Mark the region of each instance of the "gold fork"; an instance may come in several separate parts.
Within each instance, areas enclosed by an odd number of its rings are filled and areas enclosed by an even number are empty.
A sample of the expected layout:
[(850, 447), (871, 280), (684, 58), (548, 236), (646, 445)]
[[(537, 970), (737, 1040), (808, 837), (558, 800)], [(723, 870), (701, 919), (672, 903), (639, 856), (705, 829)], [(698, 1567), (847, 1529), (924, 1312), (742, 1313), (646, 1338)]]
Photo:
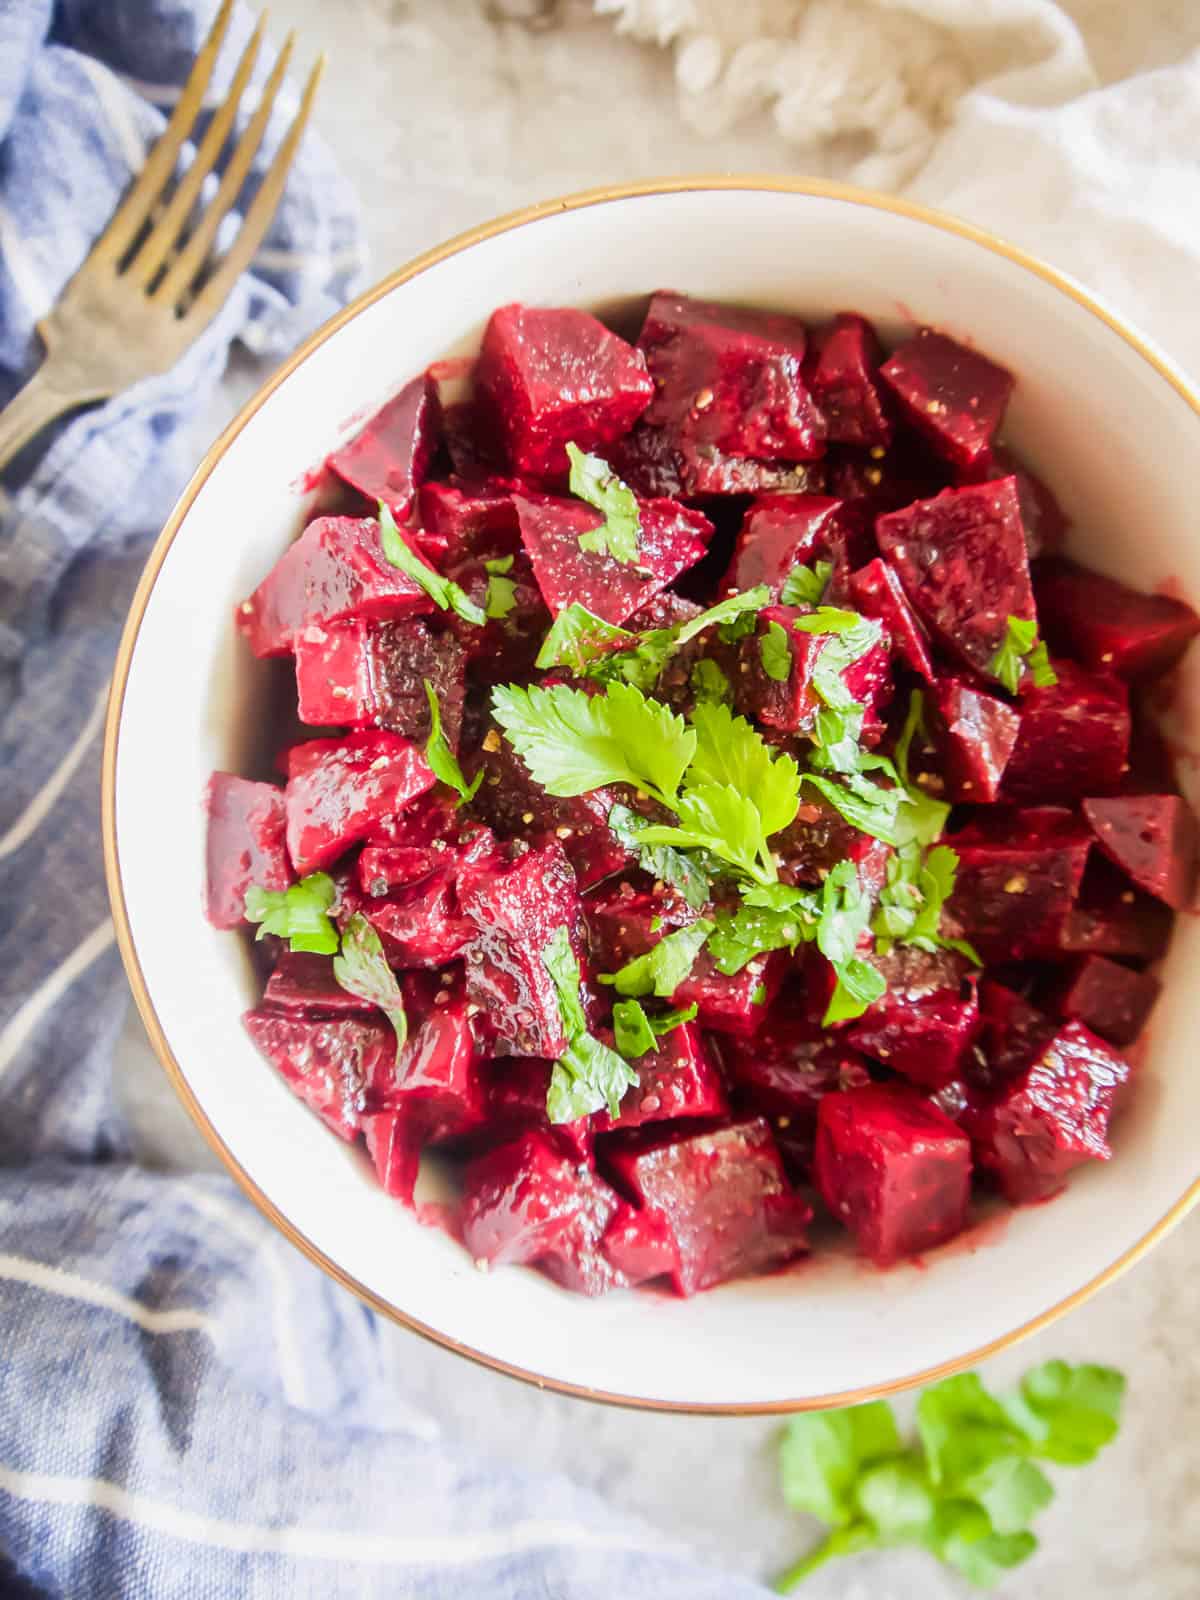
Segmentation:
[(325, 61), (319, 57), (307, 81), (298, 110), (226, 255), (216, 260), (210, 255), (217, 231), (237, 199), (258, 150), (291, 57), (295, 36), (290, 33), (262, 90), (259, 103), (233, 151), (212, 201), (190, 228), (189, 221), (202, 186), (223, 151), (261, 46), (265, 19), (260, 18), (238, 64), (228, 95), (216, 110), (187, 172), (172, 186), (178, 155), (195, 127), (232, 12), (233, 0), (224, 0), (164, 132), (152, 148), (138, 178), (51, 311), (36, 324), (46, 352), (43, 364), (0, 414), (0, 469), (49, 422), (72, 409), (108, 398), (139, 380), (168, 371), (216, 315), (261, 243), (279, 203), (289, 169), (309, 115)]

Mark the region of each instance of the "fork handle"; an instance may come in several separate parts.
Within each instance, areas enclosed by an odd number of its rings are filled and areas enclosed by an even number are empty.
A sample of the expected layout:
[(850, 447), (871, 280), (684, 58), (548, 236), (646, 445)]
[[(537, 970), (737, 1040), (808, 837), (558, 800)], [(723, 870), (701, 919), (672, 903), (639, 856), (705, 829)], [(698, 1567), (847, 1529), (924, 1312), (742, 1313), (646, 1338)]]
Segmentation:
[(0, 470), (47, 425), (63, 414), (98, 398), (94, 390), (82, 391), (73, 385), (56, 382), (52, 364), (48, 361), (40, 367), (0, 413)]

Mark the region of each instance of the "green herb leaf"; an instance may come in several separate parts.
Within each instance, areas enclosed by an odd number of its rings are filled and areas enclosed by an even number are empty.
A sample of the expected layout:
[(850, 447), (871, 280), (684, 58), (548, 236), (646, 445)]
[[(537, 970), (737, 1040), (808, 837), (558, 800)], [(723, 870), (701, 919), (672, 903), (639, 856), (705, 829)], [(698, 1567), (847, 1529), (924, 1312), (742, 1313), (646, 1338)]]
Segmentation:
[(852, 826), (889, 844), (897, 845), (901, 838), (897, 825), (904, 793), (897, 789), (886, 789), (865, 781), (851, 786), (849, 782), (840, 782), (809, 771), (803, 774), (803, 780), (815, 787)]
[(638, 834), (639, 827), (645, 827), (645, 820), (624, 805), (616, 804), (611, 807), (607, 818), (610, 829), (624, 846), (636, 854), (639, 867), (657, 880), (676, 890), (693, 910), (701, 910), (710, 898), (711, 878), (697, 859), (667, 845), (649, 845), (641, 843)]
[(378, 513), (381, 547), (386, 559), (419, 585), (441, 610), (452, 610), (467, 622), (482, 625), (487, 621), (483, 609), (470, 599), (458, 584), (442, 576), (419, 557), (401, 535), (390, 508), (380, 500)]
[(821, 912), (816, 933), (817, 947), (835, 969), (838, 982), (823, 1019), (823, 1025), (858, 1017), (886, 992), (886, 981), (881, 973), (862, 958), (858, 951), (871, 919), (871, 902), (858, 879), (853, 862), (843, 861), (833, 868), (822, 885)]
[(1037, 1539), (1028, 1531), (1006, 1534), (993, 1531), (986, 1512), (971, 1501), (952, 1501), (942, 1502), (936, 1513), (929, 1541), (931, 1550), (944, 1562), (954, 1567), (976, 1586), (986, 1588), (994, 1586), (1013, 1568), (1027, 1560), (1037, 1550)]
[(780, 598), (782, 604), (790, 606), (801, 605), (818, 606), (824, 594), (833, 570), (831, 562), (819, 560), (809, 565), (797, 564), (793, 566), (783, 585)]
[(617, 1048), (624, 1057), (632, 1059), (656, 1049), (660, 1040), (679, 1026), (694, 1019), (698, 1011), (696, 1003), (655, 1016), (648, 1016), (638, 1000), (631, 998), (614, 1003), (613, 1009), (614, 1033)]
[(341, 952), (333, 960), (333, 974), (338, 984), (349, 993), (383, 1011), (395, 1031), (398, 1051), (405, 1046), (408, 1036), (408, 1024), (402, 993), (394, 972), (387, 960), (377, 931), (364, 915), (355, 912), (347, 921), (341, 938)]
[(1027, 1444), (1025, 1433), (1013, 1423), (1005, 1409), (984, 1387), (977, 1374), (965, 1372), (926, 1389), (917, 1404), (917, 1426), (934, 1484), (955, 1486), (967, 1483), (998, 1458), (1023, 1453)]
[(491, 698), (494, 716), (536, 781), (554, 796), (578, 795), (609, 784), (627, 782), (673, 808), (678, 787), (696, 748), (696, 735), (664, 705), (648, 699), (630, 685), (613, 683), (602, 694), (590, 695), (560, 684), (549, 688), (498, 685)]
[(1023, 619), (1010, 615), (1007, 620), (1007, 630), (1004, 640), (989, 664), (989, 671), (1013, 695), (1019, 691), (1024, 665), (1029, 666), (1036, 687), (1052, 687), (1058, 682), (1057, 677), (1050, 665), (1045, 645), (1038, 642), (1037, 625), (1035, 619)]
[(1020, 1418), (1038, 1456), (1066, 1465), (1083, 1465), (1093, 1460), (1100, 1449), (1114, 1438), (1119, 1428), (1125, 1388), (1125, 1377), (1116, 1369), (1088, 1364), (1074, 1366), (1062, 1361), (1051, 1361), (1026, 1373), (1021, 1385), (1019, 1412), (1010, 1405), (1009, 1416)]
[(858, 1018), (886, 993), (886, 981), (880, 972), (863, 959), (856, 957), (835, 965), (838, 981), (823, 1017), (823, 1026), (829, 1026), (836, 1022)]
[(514, 581), (500, 575), (491, 575), (488, 579), (484, 610), (487, 618), (494, 619), (503, 619), (514, 609), (516, 602), (516, 585)]
[(251, 884), (245, 894), (246, 921), (259, 924), (257, 940), (269, 934), (289, 940), (291, 951), (334, 955), (339, 947), (338, 932), (327, 914), (336, 897), (336, 887), (332, 878), (320, 871), (307, 876), (283, 891), (270, 891)]
[(536, 667), (543, 670), (561, 666), (579, 675), (585, 675), (591, 663), (612, 655), (613, 650), (637, 639), (637, 634), (608, 623), (577, 602), (572, 602), (558, 614), (543, 641), (535, 662)]
[[(605, 637), (611, 645), (618, 635), (631, 643), (618, 650), (598, 648), (595, 642), (598, 637), (595, 627), (586, 630), (584, 648), (591, 656), (578, 670), (601, 681), (625, 681), (646, 692), (653, 688), (673, 654), (707, 628), (747, 613), (756, 613), (771, 598), (765, 585), (731, 596), (687, 621), (670, 627), (632, 634), (624, 630), (609, 630)], [(591, 617), (581, 606), (584, 618)]]
[(602, 458), (582, 452), (574, 443), (567, 443), (566, 450), (570, 463), (569, 491), (602, 514), (606, 520), (597, 528), (578, 537), (579, 548), (586, 552), (609, 556), (623, 564), (633, 564), (637, 562), (640, 518), (637, 500), (632, 490), (617, 477)]
[(844, 635), (851, 634), (856, 636), (856, 657), (864, 653), (878, 639), (880, 630), (878, 625), (858, 612), (839, 608), (821, 606), (811, 613), (795, 618), (791, 625), (794, 630), (814, 634)]
[(891, 1406), (879, 1401), (841, 1410), (807, 1413), (791, 1418), (782, 1435), (779, 1459), (780, 1487), (791, 1508), (812, 1514), (835, 1527), (851, 1524), (857, 1515), (855, 1487), (866, 1467), (900, 1452), (900, 1440)]
[(689, 682), (697, 704), (728, 704), (732, 699), (732, 688), (727, 675), (716, 661), (706, 657), (696, 662), (691, 671)]
[(485, 560), (484, 565), (486, 571), (493, 575), (502, 575), (510, 572), (514, 564), (514, 556), (510, 554), (504, 556)]
[(757, 955), (777, 949), (795, 950), (799, 945), (815, 937), (819, 912), (819, 898), (815, 893), (793, 889), (777, 884), (746, 891), (744, 905), (737, 913), (719, 912), (716, 917), (716, 927), (709, 939), (708, 950), (718, 970), (727, 975), (735, 975)]
[(1045, 1508), (1054, 1498), (1053, 1486), (1037, 1466), (1023, 1456), (1012, 1455), (995, 1458), (972, 1476), (965, 1486), (973, 1497), (984, 1508), (995, 1531), (1002, 1534), (1014, 1533), (1026, 1528), (1039, 1511)]
[(706, 704), (695, 707), (690, 720), (697, 740), (692, 762), (684, 780), (689, 786), (711, 783), (726, 784), (749, 797), (758, 811), (764, 840), (789, 825), (795, 816), (799, 802), (800, 773), (792, 757), (773, 751), (745, 718), (733, 714), (727, 706)]
[(792, 672), (792, 656), (785, 629), (779, 622), (771, 621), (767, 630), (759, 639), (760, 658), (763, 670), (767, 677), (777, 682), (787, 682)]
[(704, 784), (687, 790), (677, 802), (678, 826), (651, 824), (639, 830), (637, 837), (641, 844), (666, 845), (703, 850), (749, 876), (773, 878), (776, 874), (773, 862), (768, 870), (763, 864), (764, 857), (768, 860), (759, 811), (752, 800), (728, 784)]
[(555, 988), (564, 1032), (571, 1037), (586, 1031), (587, 1025), (580, 994), (581, 970), (566, 927), (558, 927), (542, 949), (541, 958)]
[(700, 950), (715, 925), (709, 919), (701, 919), (663, 938), (647, 953), (629, 962), (615, 973), (599, 975), (599, 981), (614, 986), (619, 994), (639, 997), (652, 994), (664, 998), (669, 997), (690, 974)]
[(564, 1054), (556, 1061), (552, 1070), (546, 1105), (548, 1119), (553, 1124), (568, 1123), (606, 1107), (614, 1118), (619, 1115), (620, 1103), (625, 1091), (637, 1083), (637, 1077), (622, 1056), (589, 1033), (582, 1033), (570, 1041)]
[(468, 784), (457, 759), (444, 734), (437, 693), (430, 681), (426, 678), (423, 682), (429, 707), (431, 727), (425, 748), (426, 761), (437, 779), (456, 791), (459, 796), (458, 806), (468, 803), (479, 789), (483, 776), (482, 768), (472, 782)]
[(932, 1529), (936, 1503), (935, 1493), (922, 1463), (917, 1456), (910, 1454), (883, 1461), (863, 1472), (855, 1484), (855, 1498), (859, 1512), (873, 1526), (880, 1544), (924, 1543)]

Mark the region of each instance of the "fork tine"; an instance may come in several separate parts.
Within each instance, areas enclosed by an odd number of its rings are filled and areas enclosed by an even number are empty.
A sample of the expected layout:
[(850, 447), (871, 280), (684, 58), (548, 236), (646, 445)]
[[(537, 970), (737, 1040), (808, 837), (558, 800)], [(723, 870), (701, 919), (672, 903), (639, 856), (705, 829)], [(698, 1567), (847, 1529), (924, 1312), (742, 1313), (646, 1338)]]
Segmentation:
[(224, 0), (166, 127), (152, 148), (134, 185), (93, 247), (88, 260), (118, 261), (128, 249), (174, 171), (179, 152), (191, 131), (199, 114), (232, 13), (233, 0)]
[(131, 282), (141, 287), (148, 285), (174, 245), (192, 210), (205, 180), (217, 162), (226, 142), (262, 42), (266, 21), (266, 13), (260, 17), (240, 60), (226, 97), (213, 118), (192, 164), (176, 188), (168, 205), (125, 271)]
[(186, 243), (150, 297), (156, 303), (176, 305), (204, 266), (221, 223), (236, 201), (260, 145), (295, 44), (295, 33), (289, 33), (263, 88), (259, 105), (239, 141), (222, 177), (217, 192)]
[(296, 150), (305, 129), (325, 66), (325, 57), (323, 53), (316, 60), (306, 83), (299, 108), (265, 176), (253, 203), (228, 253), (199, 294), (187, 315), (202, 328), (226, 300), (239, 276), (249, 265), (269, 227), (278, 206)]

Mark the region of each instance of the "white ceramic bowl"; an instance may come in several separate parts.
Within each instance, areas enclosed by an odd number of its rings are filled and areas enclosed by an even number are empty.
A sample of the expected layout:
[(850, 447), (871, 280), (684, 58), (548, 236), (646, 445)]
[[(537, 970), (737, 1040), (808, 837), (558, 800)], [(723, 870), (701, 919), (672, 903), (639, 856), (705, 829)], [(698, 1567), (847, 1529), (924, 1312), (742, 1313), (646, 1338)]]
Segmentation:
[[(209, 928), (200, 914), (204, 851), (200, 794), (211, 769), (242, 766), (262, 724), (270, 674), (233, 634), (231, 608), (259, 581), (305, 521), (304, 475), (372, 408), (433, 359), (471, 351), (492, 308), (510, 300), (597, 307), (662, 286), (813, 315), (857, 308), (897, 335), (911, 318), (963, 335), (1019, 375), (1008, 433), (1061, 496), (1076, 523), (1072, 549), (1089, 563), (1150, 588), (1167, 579), (1200, 596), (1193, 462), (1200, 458), (1200, 401), (1163, 359), (1070, 281), (968, 226), (896, 201), (823, 184), (727, 178), (648, 185), (560, 200), (480, 228), (416, 260), (341, 314), (294, 357), (221, 436), (179, 503), (149, 561), (120, 649), (107, 734), (104, 840), (120, 943), (142, 1016), (179, 1094), (245, 1189), (300, 1249), (382, 1312), (492, 1366), (561, 1390), (660, 1408), (749, 1411), (844, 1403), (945, 1373), (1044, 1325), (1143, 1253), (1197, 1198), (1200, 1075), (1194, 1070), (1200, 922), (1181, 918), (1132, 1108), (1116, 1128), (1114, 1161), (1079, 1174), (1055, 1203), (1023, 1210), (917, 1265), (880, 1273), (840, 1256), (793, 1273), (731, 1284), (686, 1302), (637, 1291), (589, 1302), (525, 1268), (480, 1274), (460, 1246), (387, 1198), (362, 1157), (333, 1138), (256, 1055), (238, 1020), (257, 995), (242, 941)], [(1186, 693), (1196, 704), (1197, 656), (1186, 671)]]

